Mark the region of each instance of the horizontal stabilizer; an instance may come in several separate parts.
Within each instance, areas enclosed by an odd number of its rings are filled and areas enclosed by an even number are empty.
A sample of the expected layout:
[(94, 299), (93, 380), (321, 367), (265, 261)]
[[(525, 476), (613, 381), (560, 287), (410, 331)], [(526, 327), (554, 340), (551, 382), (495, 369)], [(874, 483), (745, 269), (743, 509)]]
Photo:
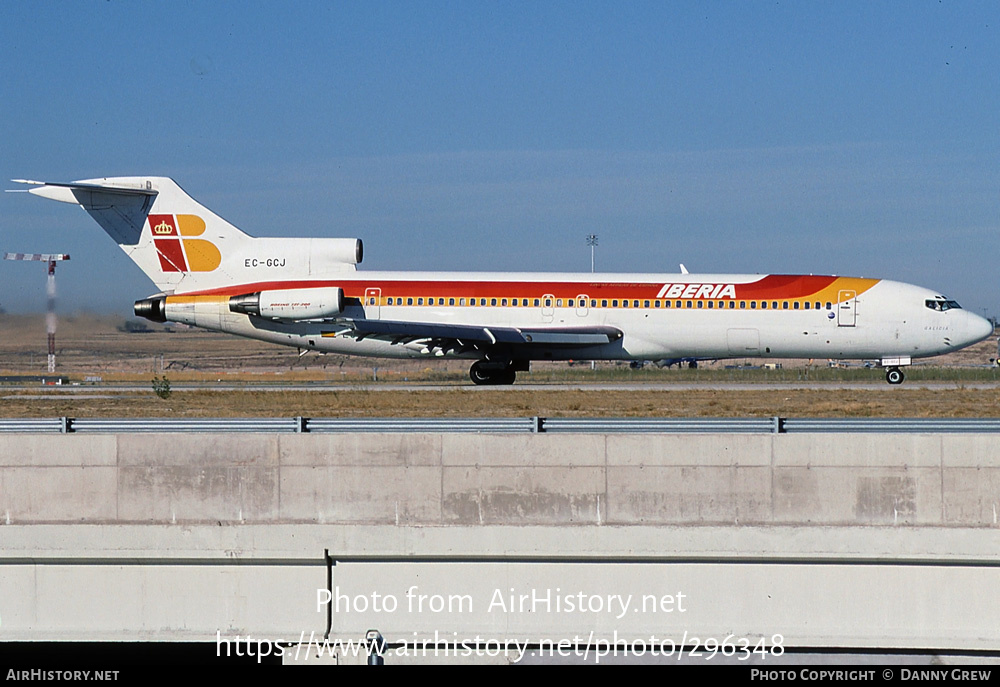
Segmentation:
[(88, 192), (118, 196), (142, 196), (149, 197), (156, 196), (159, 191), (136, 184), (123, 185), (119, 184), (101, 184), (89, 182), (47, 182), (19, 179), (14, 179), (13, 182), (35, 186), (27, 192), (46, 198), (63, 202), (78, 204), (86, 206), (86, 199), (74, 192)]

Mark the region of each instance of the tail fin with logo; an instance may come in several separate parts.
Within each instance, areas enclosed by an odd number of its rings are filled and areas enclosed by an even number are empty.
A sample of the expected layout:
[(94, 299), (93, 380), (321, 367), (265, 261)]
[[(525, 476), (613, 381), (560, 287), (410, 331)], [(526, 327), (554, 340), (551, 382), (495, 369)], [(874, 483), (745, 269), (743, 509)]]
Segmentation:
[(284, 281), (317, 278), (350, 269), (361, 260), (361, 242), (355, 239), (299, 239), (251, 237), (194, 200), (171, 179), (163, 177), (111, 177), (62, 183), (15, 180), (32, 186), (28, 192), (50, 199), (81, 205), (105, 231), (164, 293), (182, 293), (223, 288), (243, 283), (279, 279)]

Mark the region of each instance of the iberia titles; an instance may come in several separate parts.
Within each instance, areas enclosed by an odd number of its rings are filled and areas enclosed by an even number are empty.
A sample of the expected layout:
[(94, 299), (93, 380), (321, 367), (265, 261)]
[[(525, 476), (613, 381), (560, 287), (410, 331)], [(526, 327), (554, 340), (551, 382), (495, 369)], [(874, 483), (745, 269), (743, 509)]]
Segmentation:
[(701, 299), (714, 300), (726, 298), (736, 298), (735, 284), (688, 283), (682, 284), (668, 284), (663, 285), (655, 298), (660, 299), (665, 298), (672, 299), (676, 298), (683, 299)]

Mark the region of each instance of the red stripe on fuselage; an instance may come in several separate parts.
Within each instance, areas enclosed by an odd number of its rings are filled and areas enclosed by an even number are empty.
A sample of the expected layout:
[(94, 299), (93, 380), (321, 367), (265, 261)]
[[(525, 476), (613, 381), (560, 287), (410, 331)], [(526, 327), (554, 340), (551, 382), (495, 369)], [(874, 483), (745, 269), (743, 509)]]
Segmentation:
[[(432, 295), (436, 297), (480, 297), (513, 298), (550, 296), (569, 299), (585, 294), (590, 298), (605, 299), (655, 299), (665, 284), (726, 284), (732, 282), (712, 281), (669, 281), (669, 275), (665, 275), (665, 281), (653, 283), (615, 282), (494, 281), (420, 280), (368, 280), (354, 276), (350, 279), (334, 280), (306, 280), (259, 282), (184, 293), (176, 295), (195, 296), (201, 295), (230, 296), (269, 290), (295, 289), (323, 287), (342, 287), (347, 297), (363, 298), (366, 289), (381, 288), (383, 296), (419, 297)], [(734, 284), (737, 299), (793, 299), (807, 297), (829, 286), (837, 278), (830, 276), (796, 275), (768, 275), (754, 282)]]

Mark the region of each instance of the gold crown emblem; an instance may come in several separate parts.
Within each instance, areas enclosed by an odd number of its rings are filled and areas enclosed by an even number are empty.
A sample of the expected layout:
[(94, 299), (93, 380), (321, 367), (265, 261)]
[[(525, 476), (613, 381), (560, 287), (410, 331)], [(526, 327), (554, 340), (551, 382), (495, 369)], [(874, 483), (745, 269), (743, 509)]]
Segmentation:
[(153, 228), (153, 233), (160, 235), (168, 235), (173, 233), (173, 227), (164, 221), (154, 227)]

